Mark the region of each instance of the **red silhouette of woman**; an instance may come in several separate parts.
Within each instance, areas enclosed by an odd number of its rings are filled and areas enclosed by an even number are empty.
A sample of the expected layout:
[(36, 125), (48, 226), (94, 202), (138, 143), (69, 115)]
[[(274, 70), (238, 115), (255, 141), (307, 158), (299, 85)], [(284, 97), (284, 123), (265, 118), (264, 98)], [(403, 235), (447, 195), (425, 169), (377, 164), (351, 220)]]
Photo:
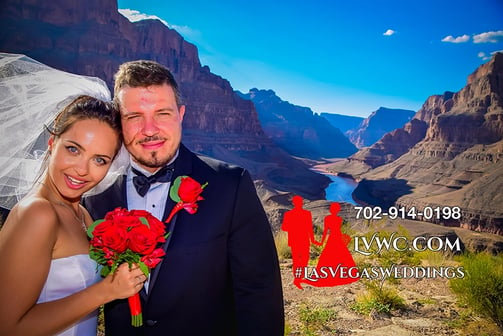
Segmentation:
[(331, 214), (325, 217), (324, 222), (324, 228), (321, 243), (315, 243), (320, 246), (326, 241), (326, 244), (319, 258), (316, 268), (317, 277), (312, 277), (301, 280), (303, 282), (318, 287), (328, 287), (352, 283), (359, 280), (358, 274), (355, 263), (347, 247), (351, 239), (350, 236), (341, 232), (342, 218), (337, 215), (340, 210), (340, 203), (333, 202), (330, 207)]

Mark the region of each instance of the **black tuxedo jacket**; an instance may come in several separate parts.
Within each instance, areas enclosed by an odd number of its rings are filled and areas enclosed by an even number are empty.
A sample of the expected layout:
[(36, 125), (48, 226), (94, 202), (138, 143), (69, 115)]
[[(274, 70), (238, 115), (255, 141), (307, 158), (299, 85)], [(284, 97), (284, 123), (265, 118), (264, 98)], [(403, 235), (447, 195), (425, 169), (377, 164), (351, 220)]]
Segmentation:
[[(117, 300), (105, 305), (105, 327), (107, 336), (152, 335), (186, 336), (191, 335), (261, 335), (283, 336), (284, 320), (282, 289), (278, 261), (270, 225), (255, 190), (252, 180), (246, 170), (213, 159), (197, 156), (181, 145), (175, 168), (173, 179), (181, 175), (190, 176), (201, 184), (209, 182), (201, 195), (205, 199), (198, 202), (199, 208), (195, 215), (181, 210), (167, 226), (171, 233), (166, 244), (166, 255), (162, 263), (152, 270), (148, 295), (142, 290), (142, 307), (144, 327), (132, 327), (127, 300)], [(125, 175), (112, 186), (101, 194), (86, 198), (83, 202), (95, 220), (103, 217), (107, 212), (117, 207), (127, 207), (125, 185)], [(168, 197), (163, 221), (167, 218), (175, 203)]]

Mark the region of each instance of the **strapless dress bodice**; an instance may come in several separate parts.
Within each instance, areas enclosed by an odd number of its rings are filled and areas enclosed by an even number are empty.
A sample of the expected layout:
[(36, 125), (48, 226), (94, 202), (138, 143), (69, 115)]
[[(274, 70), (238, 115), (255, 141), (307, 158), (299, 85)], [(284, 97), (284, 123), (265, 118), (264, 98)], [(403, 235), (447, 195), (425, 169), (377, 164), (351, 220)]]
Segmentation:
[[(46, 282), (37, 301), (39, 303), (52, 301), (63, 298), (72, 294), (80, 291), (97, 282), (100, 278), (96, 262), (90, 258), (87, 254), (76, 255), (52, 260)], [(96, 336), (98, 310), (96, 310), (75, 324), (57, 335), (60, 336)]]

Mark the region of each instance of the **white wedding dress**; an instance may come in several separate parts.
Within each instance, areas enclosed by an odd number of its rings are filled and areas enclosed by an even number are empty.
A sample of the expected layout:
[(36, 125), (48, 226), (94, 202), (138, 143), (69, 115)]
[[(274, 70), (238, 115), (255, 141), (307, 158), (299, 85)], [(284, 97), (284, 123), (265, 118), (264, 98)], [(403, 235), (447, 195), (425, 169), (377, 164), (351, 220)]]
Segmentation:
[[(48, 276), (37, 303), (52, 301), (68, 296), (85, 288), (100, 280), (99, 272), (97, 272), (97, 263), (89, 257), (86, 253), (52, 260)], [(96, 336), (97, 332), (97, 323), (98, 309), (75, 324), (56, 335), (61, 336)]]

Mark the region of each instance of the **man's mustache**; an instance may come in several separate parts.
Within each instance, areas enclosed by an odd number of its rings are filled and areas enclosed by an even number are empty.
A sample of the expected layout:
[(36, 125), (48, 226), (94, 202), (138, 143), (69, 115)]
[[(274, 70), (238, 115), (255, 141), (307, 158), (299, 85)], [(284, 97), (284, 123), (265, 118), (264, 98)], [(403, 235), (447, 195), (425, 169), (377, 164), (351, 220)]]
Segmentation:
[(167, 139), (163, 137), (157, 136), (149, 136), (151, 137), (146, 137), (142, 139), (137, 141), (137, 145), (138, 144), (142, 145), (141, 144), (154, 141), (166, 141)]

